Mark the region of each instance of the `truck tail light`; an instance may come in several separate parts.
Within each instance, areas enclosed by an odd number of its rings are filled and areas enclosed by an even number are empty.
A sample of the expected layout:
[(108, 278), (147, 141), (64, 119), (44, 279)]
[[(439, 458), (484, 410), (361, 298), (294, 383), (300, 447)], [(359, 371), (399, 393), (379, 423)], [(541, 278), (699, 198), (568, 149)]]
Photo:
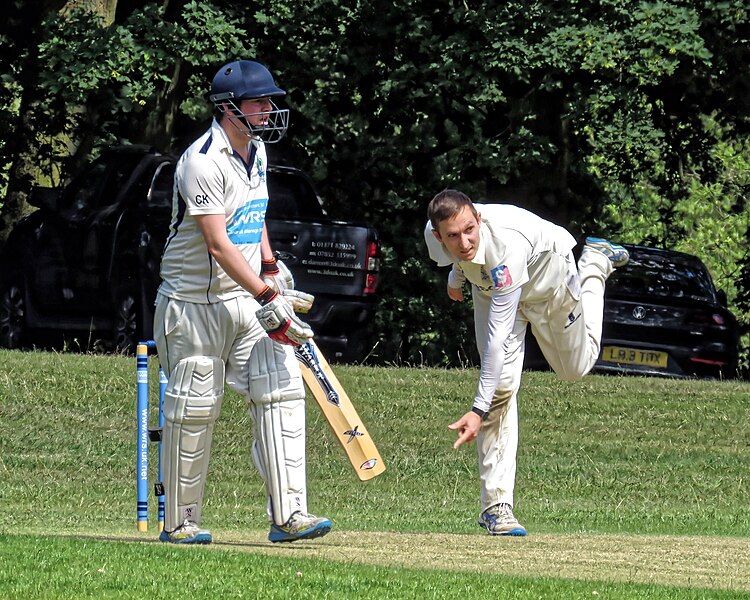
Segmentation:
[(365, 284), (363, 292), (365, 294), (373, 294), (376, 292), (379, 281), (379, 275), (380, 249), (379, 242), (377, 240), (368, 242), (366, 252), (366, 265)]

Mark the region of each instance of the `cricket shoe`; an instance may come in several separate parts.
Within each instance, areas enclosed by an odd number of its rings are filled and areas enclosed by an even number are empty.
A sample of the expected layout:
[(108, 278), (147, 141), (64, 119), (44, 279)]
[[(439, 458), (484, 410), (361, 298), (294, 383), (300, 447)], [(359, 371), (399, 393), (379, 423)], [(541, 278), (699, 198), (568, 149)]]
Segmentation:
[(212, 536), (209, 531), (201, 529), (193, 522), (185, 520), (183, 524), (172, 531), (173, 532), (162, 531), (159, 537), (160, 541), (178, 544), (210, 544), (212, 541)]
[(293, 513), (287, 522), (283, 525), (272, 524), (268, 538), (272, 542), (292, 542), (297, 540), (317, 538), (325, 535), (332, 529), (332, 524), (329, 519), (322, 517), (318, 517), (298, 511)]
[(491, 507), (482, 513), (478, 522), (480, 526), (485, 528), (490, 535), (517, 536), (525, 536), (527, 532), (525, 528), (520, 524), (514, 516), (510, 505), (506, 503), (502, 503)]
[(608, 258), (614, 267), (621, 267), (628, 263), (629, 259), (629, 252), (623, 247), (601, 238), (587, 237), (585, 241), (585, 245), (592, 249), (602, 253)]

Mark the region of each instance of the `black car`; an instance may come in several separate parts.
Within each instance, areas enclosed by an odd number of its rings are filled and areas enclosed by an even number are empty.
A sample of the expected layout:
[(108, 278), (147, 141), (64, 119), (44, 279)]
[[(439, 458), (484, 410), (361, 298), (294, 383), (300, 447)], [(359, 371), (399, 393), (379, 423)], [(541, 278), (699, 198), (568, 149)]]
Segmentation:
[(616, 269), (606, 284), (602, 350), (595, 369), (678, 376), (718, 377), (731, 378), (737, 375), (739, 332), (738, 322), (727, 308), (726, 294), (716, 288), (708, 270), (700, 259), (690, 254), (647, 247), (625, 245), (630, 253), (630, 261), (626, 266)]
[[(739, 335), (738, 321), (727, 308), (726, 294), (716, 288), (706, 266), (699, 258), (685, 253), (641, 246), (625, 245), (630, 253), (630, 263), (615, 270), (606, 283), (601, 353), (593, 371), (685, 377), (731, 378), (737, 376)], [(532, 369), (548, 367), (530, 332), (527, 336), (527, 355), (525, 366)]]

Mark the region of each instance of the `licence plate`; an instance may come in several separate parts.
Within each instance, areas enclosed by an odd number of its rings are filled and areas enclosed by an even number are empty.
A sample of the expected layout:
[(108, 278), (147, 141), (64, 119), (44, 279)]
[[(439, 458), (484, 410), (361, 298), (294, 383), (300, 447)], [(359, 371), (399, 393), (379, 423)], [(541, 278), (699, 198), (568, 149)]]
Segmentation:
[(663, 352), (611, 346), (605, 346), (602, 350), (602, 360), (609, 362), (647, 366), (659, 368), (667, 368), (668, 353)]

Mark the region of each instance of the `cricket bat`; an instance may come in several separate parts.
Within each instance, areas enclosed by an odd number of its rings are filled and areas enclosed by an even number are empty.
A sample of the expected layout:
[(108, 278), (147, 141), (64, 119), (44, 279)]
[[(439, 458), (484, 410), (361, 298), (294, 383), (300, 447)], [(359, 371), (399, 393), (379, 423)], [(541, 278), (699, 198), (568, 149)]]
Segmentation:
[(359, 479), (363, 481), (369, 480), (384, 472), (385, 465), (375, 445), (366, 428), (360, 419), (351, 401), (316, 344), (312, 340), (295, 348), (295, 355), (300, 362), (303, 377), (329, 424), (335, 436), (343, 448)]

